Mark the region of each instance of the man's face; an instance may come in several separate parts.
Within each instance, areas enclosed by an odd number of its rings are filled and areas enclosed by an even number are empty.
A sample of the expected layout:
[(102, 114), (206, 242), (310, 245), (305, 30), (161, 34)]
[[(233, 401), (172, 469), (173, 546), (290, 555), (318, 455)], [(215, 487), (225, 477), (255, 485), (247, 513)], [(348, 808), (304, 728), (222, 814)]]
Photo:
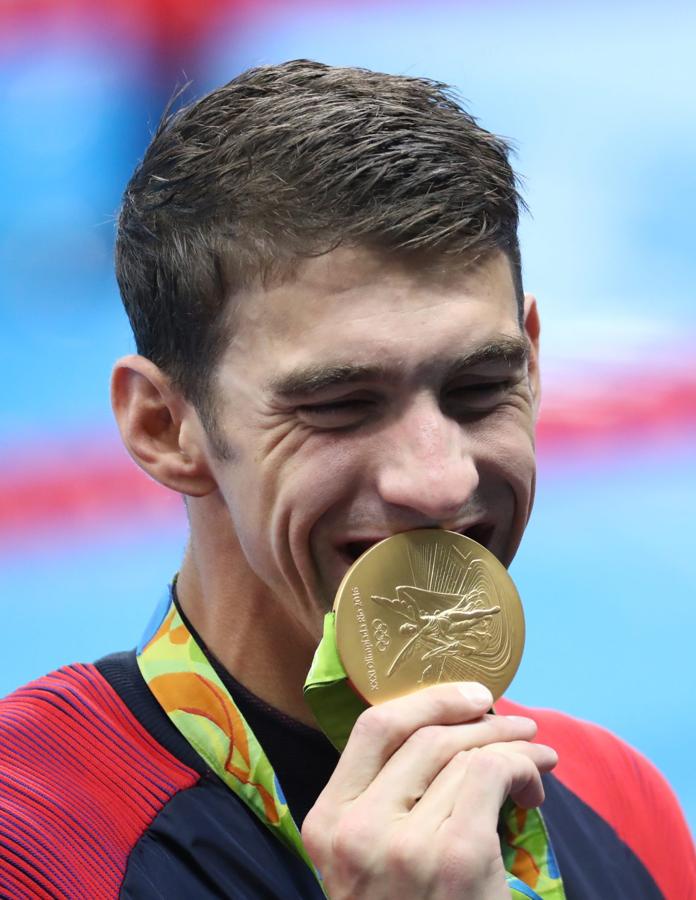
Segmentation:
[(536, 356), (518, 322), (517, 302), (507, 257), (499, 253), (473, 270), (443, 259), (420, 265), (364, 249), (342, 248), (304, 263), (292, 281), (271, 288), (250, 290), (238, 299), (234, 337), (219, 366), (215, 388), (219, 410), (218, 427), (230, 449), (230, 458), (212, 460), (214, 474), (248, 565), (274, 595), (319, 622), (348, 567), (368, 546), (396, 532), (435, 525), (470, 534), (508, 565), (516, 551), (531, 508), (535, 474), (533, 432), (535, 414)]

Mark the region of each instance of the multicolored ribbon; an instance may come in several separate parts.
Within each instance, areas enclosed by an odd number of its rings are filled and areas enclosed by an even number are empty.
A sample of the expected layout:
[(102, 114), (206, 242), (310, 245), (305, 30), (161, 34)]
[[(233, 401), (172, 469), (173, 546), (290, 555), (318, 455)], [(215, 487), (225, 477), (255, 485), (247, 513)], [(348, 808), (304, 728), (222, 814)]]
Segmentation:
[(145, 682), (173, 724), (219, 777), (283, 843), (300, 856), (312, 870), (321, 885), (320, 876), (304, 848), (299, 830), (290, 812), (281, 786), (263, 749), (225, 686), (184, 622), (173, 600), (171, 589), (164, 603), (160, 604), (145, 633), (137, 650), (137, 661)]
[[(146, 683), (174, 725), (220, 778), (277, 837), (304, 860), (321, 884), (321, 878), (303, 846), (300, 833), (287, 805), (281, 786), (264, 751), (210, 662), (178, 613), (171, 589), (154, 614), (137, 650), (138, 665)], [(565, 894), (541, 813), (537, 810), (521, 810), (508, 801), (501, 813), (501, 845), (511, 897), (538, 900), (565, 900)], [(305, 685), (305, 695), (322, 728), (337, 747), (343, 749), (356, 719), (366, 706), (350, 686), (336, 649), (333, 616), (331, 612), (326, 618), (323, 638), (317, 651)]]

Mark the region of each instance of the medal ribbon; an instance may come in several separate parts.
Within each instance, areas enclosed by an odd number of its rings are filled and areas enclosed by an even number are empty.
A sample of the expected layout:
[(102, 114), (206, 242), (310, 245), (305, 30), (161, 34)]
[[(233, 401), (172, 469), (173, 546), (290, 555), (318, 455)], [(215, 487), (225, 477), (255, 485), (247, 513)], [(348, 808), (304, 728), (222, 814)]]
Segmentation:
[(187, 627), (177, 609), (171, 589), (156, 610), (137, 649), (137, 661), (144, 680), (172, 723), (218, 776), (285, 845), (301, 857), (314, 873), (321, 887), (321, 878), (303, 846), (299, 830), (290, 812), (280, 784), (264, 751), (222, 681)]
[[(524, 810), (508, 800), (501, 811), (499, 826), (502, 854), (506, 872), (506, 879), (513, 898), (530, 898), (534, 900), (565, 900), (565, 894), (560, 874), (542, 815), (538, 809)], [(335, 614), (331, 612), (325, 615), (323, 637), (315, 654), (304, 688), (305, 698), (322, 730), (340, 752), (344, 749), (355, 721), (368, 706), (353, 689), (339, 656), (335, 636)]]

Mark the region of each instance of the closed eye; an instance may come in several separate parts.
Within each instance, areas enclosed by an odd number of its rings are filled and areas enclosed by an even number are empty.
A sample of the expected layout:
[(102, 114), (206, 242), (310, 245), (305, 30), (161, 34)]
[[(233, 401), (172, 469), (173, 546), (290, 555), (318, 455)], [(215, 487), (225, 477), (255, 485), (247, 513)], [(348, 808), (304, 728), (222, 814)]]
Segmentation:
[(493, 381), (474, 382), (460, 385), (447, 391), (443, 397), (444, 405), (449, 409), (477, 412), (483, 412), (491, 409), (506, 398), (516, 383), (517, 380), (505, 379)]
[(302, 420), (308, 424), (317, 426), (321, 428), (343, 428), (359, 424), (373, 413), (378, 405), (374, 399), (352, 397), (321, 403), (306, 404), (296, 407), (296, 411)]

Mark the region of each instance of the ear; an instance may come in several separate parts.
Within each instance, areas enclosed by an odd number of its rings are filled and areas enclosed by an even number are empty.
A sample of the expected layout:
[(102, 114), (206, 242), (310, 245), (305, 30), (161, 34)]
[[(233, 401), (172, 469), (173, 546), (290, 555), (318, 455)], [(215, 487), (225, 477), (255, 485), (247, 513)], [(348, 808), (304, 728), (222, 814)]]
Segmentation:
[(541, 396), (541, 388), (539, 366), (539, 352), (540, 322), (536, 300), (533, 295), (525, 293), (524, 300), (524, 329), (530, 343), (530, 356), (528, 364), (528, 375), (533, 399), (535, 416), (538, 414)]
[(205, 496), (217, 487), (207, 460), (205, 431), (195, 410), (172, 385), (168, 377), (151, 361), (139, 355), (129, 355), (117, 361), (113, 370), (111, 384), (111, 396), (112, 406), (124, 445), (135, 462), (150, 476), (163, 485), (182, 494), (195, 497)]

